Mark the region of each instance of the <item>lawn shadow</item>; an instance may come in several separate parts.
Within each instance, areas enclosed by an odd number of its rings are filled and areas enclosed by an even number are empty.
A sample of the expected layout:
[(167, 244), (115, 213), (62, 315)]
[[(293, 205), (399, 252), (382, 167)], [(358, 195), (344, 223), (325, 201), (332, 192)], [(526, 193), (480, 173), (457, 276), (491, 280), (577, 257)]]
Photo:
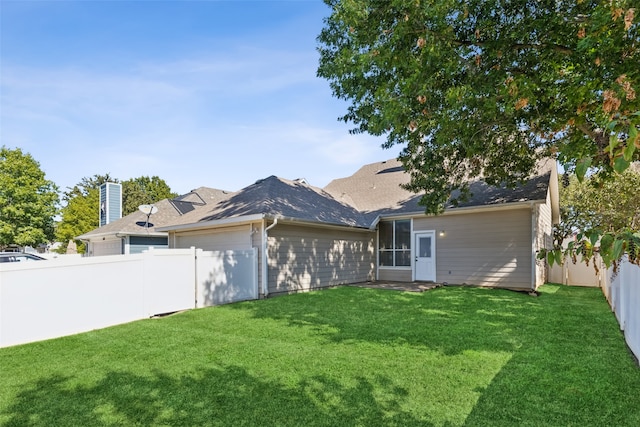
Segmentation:
[(369, 425), (390, 426), (429, 426), (428, 422), (421, 421), (402, 409), (402, 402), (407, 393), (403, 388), (392, 384), (390, 380), (380, 377), (373, 379), (358, 378), (351, 387), (322, 376), (311, 377), (295, 385), (286, 385), (251, 374), (241, 367), (229, 366), (210, 369), (177, 378), (158, 372), (148, 375), (140, 375), (129, 372), (109, 372), (93, 385), (77, 385), (72, 377), (56, 376), (39, 380), (18, 394), (11, 405), (0, 412), (0, 419), (6, 419), (5, 427), (30, 426), (122, 426), (133, 425), (152, 426), (156, 425), (177, 426), (338, 426)]
[(417, 346), (424, 346), (448, 355), (458, 354), (466, 350), (511, 352), (518, 348), (527, 327), (535, 322), (541, 310), (537, 299), (526, 294), (503, 290), (458, 287), (454, 288), (440, 288), (421, 293), (405, 292), (354, 287), (341, 287), (332, 289), (292, 295), (230, 306), (235, 309), (249, 311), (253, 317), (283, 321), (291, 327), (313, 328), (332, 342), (366, 341), (389, 344), (402, 343)]
[(480, 397), (466, 418), (465, 425), (640, 425), (640, 396), (633, 391), (640, 389), (640, 373), (627, 350), (615, 319), (598, 289), (581, 289), (547, 285), (538, 297), (504, 290), (469, 288), (442, 288), (419, 294), (414, 293), (347, 287), (305, 294), (292, 295), (281, 301), (277, 299), (239, 305), (234, 308), (250, 311), (254, 317), (284, 321), (289, 327), (312, 328), (332, 342), (368, 341), (387, 344), (407, 344), (436, 350), (447, 356), (463, 354), (467, 351), (505, 352), (511, 356), (485, 387), (475, 390)]

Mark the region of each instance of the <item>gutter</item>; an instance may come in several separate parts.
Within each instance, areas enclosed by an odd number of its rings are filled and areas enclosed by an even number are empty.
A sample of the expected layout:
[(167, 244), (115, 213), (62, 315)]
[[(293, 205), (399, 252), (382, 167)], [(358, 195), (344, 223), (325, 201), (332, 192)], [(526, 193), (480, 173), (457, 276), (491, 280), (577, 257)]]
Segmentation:
[(264, 219), (265, 218), (264, 214), (255, 214), (251, 215), (236, 217), (214, 220), (176, 225), (171, 225), (159, 227), (156, 227), (156, 231), (160, 231), (167, 232), (171, 231), (194, 230), (213, 227), (214, 226), (242, 224)]
[[(273, 228), (278, 224), (278, 218), (275, 218), (273, 223), (267, 227), (263, 229), (262, 244), (262, 280), (263, 296), (266, 298), (268, 295), (268, 257), (267, 253), (268, 245), (268, 231)], [(263, 226), (267, 222), (263, 222)]]
[(523, 209), (533, 205), (546, 203), (546, 198), (544, 199), (528, 200), (487, 205), (470, 206), (453, 208), (446, 208), (443, 213), (435, 215), (427, 215), (424, 210), (411, 212), (404, 212), (395, 214), (391, 211), (378, 216), (370, 227), (373, 228), (380, 220), (403, 219), (407, 219), (419, 216), (446, 216), (472, 213), (509, 210)]

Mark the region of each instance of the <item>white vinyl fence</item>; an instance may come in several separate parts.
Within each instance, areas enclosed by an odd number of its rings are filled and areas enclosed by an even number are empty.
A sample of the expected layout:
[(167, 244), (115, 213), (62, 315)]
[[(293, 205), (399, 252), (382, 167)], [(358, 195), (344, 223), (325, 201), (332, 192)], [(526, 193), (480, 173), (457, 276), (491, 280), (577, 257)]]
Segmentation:
[(602, 287), (603, 291), (613, 310), (623, 332), (628, 345), (637, 358), (640, 359), (640, 267), (639, 267), (624, 260), (619, 267), (618, 274), (614, 276), (611, 269), (605, 274)]
[[(562, 265), (554, 264), (549, 270), (549, 274), (548, 281), (552, 283), (556, 283), (574, 286), (601, 287), (603, 278), (607, 273), (606, 267), (600, 258), (598, 257), (588, 265), (581, 261), (574, 263), (569, 259), (565, 257), (565, 261)], [(597, 263), (598, 271), (593, 267), (593, 262)]]
[(604, 294), (617, 318), (628, 345), (636, 356), (640, 360), (640, 268), (624, 260), (619, 267), (618, 275), (614, 275), (613, 268), (607, 268), (599, 257), (594, 261), (599, 265), (597, 274), (592, 264), (587, 265), (583, 262), (578, 262), (574, 264), (568, 259), (562, 266), (554, 265), (549, 272), (549, 281), (553, 283), (559, 283), (576, 286), (590, 286), (601, 287)]
[(0, 347), (15, 345), (84, 332), (176, 311), (258, 298), (256, 250), (209, 252), (192, 249), (158, 249), (140, 254), (65, 259), (61, 257), (55, 260), (0, 264)]

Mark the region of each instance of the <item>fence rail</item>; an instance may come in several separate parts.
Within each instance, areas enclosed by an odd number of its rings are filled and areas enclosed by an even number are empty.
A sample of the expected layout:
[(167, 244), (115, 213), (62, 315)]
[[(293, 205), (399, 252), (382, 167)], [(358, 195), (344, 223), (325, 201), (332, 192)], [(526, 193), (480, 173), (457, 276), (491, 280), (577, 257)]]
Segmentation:
[(208, 252), (192, 249), (156, 249), (142, 254), (63, 259), (26, 263), (5, 263), (0, 266), (0, 347), (15, 345), (79, 333), (146, 318), (159, 314), (244, 300), (258, 298), (256, 250)]

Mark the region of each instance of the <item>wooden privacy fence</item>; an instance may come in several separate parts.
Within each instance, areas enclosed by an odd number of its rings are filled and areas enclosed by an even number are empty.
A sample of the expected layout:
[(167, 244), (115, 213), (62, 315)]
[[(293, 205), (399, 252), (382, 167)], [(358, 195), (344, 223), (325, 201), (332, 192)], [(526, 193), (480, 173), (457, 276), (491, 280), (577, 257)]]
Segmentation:
[(24, 263), (4, 263), (0, 265), (0, 347), (20, 344), (84, 332), (176, 311), (258, 298), (256, 250), (204, 252), (198, 248), (151, 250), (142, 254), (64, 259)]

